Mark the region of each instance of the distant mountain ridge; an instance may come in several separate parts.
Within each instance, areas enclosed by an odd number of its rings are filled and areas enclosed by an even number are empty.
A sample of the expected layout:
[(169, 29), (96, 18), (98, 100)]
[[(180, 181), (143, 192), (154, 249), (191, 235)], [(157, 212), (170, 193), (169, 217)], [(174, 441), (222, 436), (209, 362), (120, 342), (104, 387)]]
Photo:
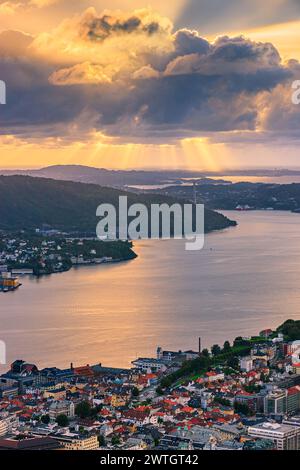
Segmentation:
[[(96, 216), (96, 210), (100, 203), (112, 203), (117, 209), (119, 202), (119, 195), (127, 195), (129, 204), (142, 203), (149, 207), (151, 203), (167, 203), (172, 204), (178, 200), (159, 194), (136, 194), (98, 185), (18, 175), (16, 176), (0, 176), (0, 229), (5, 230), (34, 229), (46, 226), (65, 231), (94, 231), (99, 220)], [(217, 212), (206, 210), (205, 217), (205, 228), (207, 232), (226, 228), (236, 224)]]
[[(122, 188), (129, 186), (163, 185), (168, 183), (175, 184), (180, 184), (184, 178), (191, 179), (191, 181), (195, 178), (203, 179), (213, 177), (211, 181), (215, 184), (225, 182), (221, 179), (228, 175), (235, 176), (283, 176), (300, 175), (300, 170), (281, 169), (224, 170), (219, 172), (205, 171), (171, 170), (111, 170), (103, 168), (98, 168), (81, 165), (72, 165), (55, 165), (46, 167), (39, 169), (32, 169), (22, 170), (18, 169), (10, 170), (0, 170), (0, 175), (9, 176), (18, 175), (56, 179), (60, 180), (81, 182), (113, 187)], [(225, 181), (230, 183), (230, 176)]]
[(80, 165), (56, 165), (34, 170), (0, 170), (0, 175), (8, 176), (19, 175), (25, 175), (35, 177), (39, 177), (78, 182), (97, 184), (102, 186), (123, 187), (130, 185), (157, 185), (167, 183), (170, 178), (174, 182), (180, 178), (195, 175), (200, 177), (204, 175), (199, 172), (193, 173), (178, 170), (172, 171), (120, 170), (110, 170), (102, 168), (97, 168)]

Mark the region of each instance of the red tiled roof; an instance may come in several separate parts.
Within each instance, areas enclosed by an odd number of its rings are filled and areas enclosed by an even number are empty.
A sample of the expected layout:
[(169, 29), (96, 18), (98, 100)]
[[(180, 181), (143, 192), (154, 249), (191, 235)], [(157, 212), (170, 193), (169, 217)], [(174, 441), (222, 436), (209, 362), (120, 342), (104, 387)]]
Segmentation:
[(141, 385), (143, 384), (147, 384), (148, 382), (148, 378), (145, 376), (141, 376), (140, 378), (139, 376), (137, 383)]
[(288, 389), (288, 393), (289, 397), (291, 395), (299, 394), (300, 392), (300, 386), (296, 386), (295, 387), (291, 387)]
[(92, 368), (89, 366), (84, 366), (80, 367), (74, 368), (74, 374), (77, 375), (88, 377), (92, 377), (94, 376), (94, 372)]
[(144, 420), (148, 417), (148, 413), (145, 412), (132, 409), (124, 412), (124, 417), (130, 419), (135, 419), (143, 421)]
[(157, 378), (157, 375), (152, 373), (153, 374), (148, 374), (145, 376), (148, 380)]
[(194, 408), (187, 406), (183, 408), (182, 409), (181, 411), (185, 413), (191, 413), (195, 411)]
[(119, 427), (114, 429), (114, 433), (119, 433), (121, 434), (123, 433), (128, 429), (124, 426)]
[(135, 408), (135, 410), (144, 412), (144, 411), (146, 412), (150, 410), (150, 407), (148, 406), (139, 406)]
[(189, 422), (190, 424), (195, 425), (203, 425), (201, 426), (205, 425), (205, 421), (203, 419), (195, 417), (193, 417)]
[(247, 373), (247, 376), (250, 377), (255, 377), (257, 374), (257, 372), (253, 371), (251, 371)]
[(222, 417), (220, 417), (216, 420), (220, 423), (224, 423), (223, 424), (227, 422), (229, 420)]

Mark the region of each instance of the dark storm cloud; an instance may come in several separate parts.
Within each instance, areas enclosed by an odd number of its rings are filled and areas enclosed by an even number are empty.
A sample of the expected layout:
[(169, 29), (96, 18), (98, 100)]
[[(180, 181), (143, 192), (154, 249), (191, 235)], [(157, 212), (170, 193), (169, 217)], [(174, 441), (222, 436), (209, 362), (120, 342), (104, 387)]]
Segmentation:
[[(7, 104), (1, 107), (0, 122), (0, 134), (23, 134), (29, 136), (43, 126), (70, 122), (81, 112), (85, 105), (84, 97), (81, 91), (76, 94), (72, 89), (61, 90), (57, 87), (51, 87), (48, 80), (49, 75), (52, 71), (52, 66), (46, 62), (42, 62), (31, 56), (24, 54), (26, 44), (30, 44), (32, 39), (21, 33), (12, 31), (0, 33), (0, 78), (6, 83), (7, 95)], [(9, 44), (13, 44), (18, 41), (18, 47), (8, 56)], [(16, 58), (16, 51), (20, 51), (20, 55)], [(5, 42), (10, 37), (10, 43)], [(34, 131), (31, 126), (36, 126)]]
[(122, 34), (143, 33), (150, 35), (158, 33), (161, 29), (161, 25), (155, 21), (143, 22), (141, 18), (134, 16), (122, 19), (106, 14), (105, 15), (96, 17), (93, 15), (86, 15), (81, 22), (79, 33), (82, 38), (97, 41), (103, 41), (113, 35), (118, 33)]
[[(137, 83), (135, 87), (123, 102), (121, 108), (110, 108), (108, 102), (105, 108), (110, 110), (101, 123), (112, 133), (117, 129), (125, 134), (132, 132), (144, 134), (163, 129), (166, 135), (176, 129), (180, 138), (187, 131), (198, 131), (213, 132), (239, 130), (252, 130), (256, 128), (259, 110), (256, 99), (259, 93), (272, 90), (279, 84), (284, 82), (292, 76), (288, 70), (281, 69), (277, 70), (260, 70), (248, 75), (232, 74), (226, 76), (218, 75), (206, 75), (194, 74), (167, 76), (157, 79), (150, 79)], [(140, 117), (138, 125), (132, 129), (130, 125), (134, 116)]]
[(186, 55), (196, 53), (200, 54), (204, 54), (208, 53), (210, 49), (210, 45), (208, 41), (201, 37), (195, 32), (183, 29), (178, 31), (175, 35), (175, 46), (176, 50), (175, 55)]
[[(193, 31), (181, 30), (171, 36), (173, 50), (158, 54), (152, 49), (147, 54), (147, 60), (142, 68), (145, 73), (138, 73), (130, 68), (119, 77), (112, 76), (109, 82), (84, 82), (86, 64), (81, 62), (81, 85), (68, 82), (74, 65), (68, 68), (67, 64), (63, 67), (65, 82), (61, 79), (58, 87), (50, 77), (59, 72), (51, 62), (37, 60), (30, 48), (19, 57), (7, 57), (1, 50), (1, 34), (0, 39), (0, 63), (1, 79), (6, 80), (8, 92), (8, 104), (1, 109), (0, 132), (31, 136), (68, 136), (73, 129), (75, 139), (80, 139), (93, 128), (114, 136), (121, 136), (125, 139), (138, 139), (142, 141), (150, 136), (160, 135), (167, 139), (175, 136), (179, 138), (193, 133), (256, 130), (262, 122), (266, 129), (293, 130), (300, 115), (300, 108), (291, 104), (290, 84), (300, 69), (298, 62), (294, 61), (286, 65), (282, 64), (279, 54), (272, 44), (255, 43), (242, 37), (221, 37), (214, 43), (210, 43)], [(129, 22), (123, 22), (121, 28), (127, 31), (140, 30), (142, 23), (134, 22), (132, 15)], [(22, 42), (29, 39), (10, 33), (11, 40)], [(139, 57), (137, 49), (138, 65), (145, 59), (144, 50)], [(93, 63), (87, 63), (89, 75), (93, 73)], [(152, 78), (134, 78), (147, 77), (154, 70), (157, 74)], [(119, 35), (119, 29), (114, 33), (109, 29), (110, 33)], [(110, 25), (118, 23), (106, 20)], [(97, 26), (92, 31), (98, 31)]]
[(166, 74), (200, 73), (198, 74), (214, 74), (218, 73), (224, 76), (238, 71), (242, 76), (257, 70), (265, 70), (270, 69), (274, 71), (284, 69), (281, 63), (281, 59), (279, 53), (273, 45), (269, 43), (256, 43), (241, 37), (230, 38), (225, 36), (219, 38), (216, 42), (208, 47), (205, 53), (192, 53), (184, 55), (176, 54), (174, 59), (170, 61), (166, 69)]
[(270, 65), (279, 66), (281, 59), (277, 50), (271, 43), (258, 43), (248, 40), (241, 36), (232, 38), (225, 36), (218, 38), (212, 50), (211, 59), (222, 59), (233, 62), (237, 60), (242, 60), (257, 61), (262, 60)]

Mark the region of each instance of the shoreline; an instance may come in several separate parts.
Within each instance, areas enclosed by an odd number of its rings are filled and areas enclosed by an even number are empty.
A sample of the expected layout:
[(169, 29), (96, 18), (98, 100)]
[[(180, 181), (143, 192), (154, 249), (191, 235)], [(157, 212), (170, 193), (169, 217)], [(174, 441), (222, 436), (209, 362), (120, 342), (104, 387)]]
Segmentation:
[[(114, 264), (121, 263), (129, 261), (131, 261), (137, 258), (138, 256), (139, 255), (135, 254), (136, 256), (132, 258), (124, 259), (118, 259), (106, 261), (100, 262), (102, 263), (93, 262), (89, 263), (75, 264), (70, 267), (70, 268), (58, 271), (54, 271), (52, 272), (39, 274), (29, 273), (23, 273), (18, 275), (18, 277), (22, 277), (20, 278), (26, 277), (38, 279), (38, 278), (47, 277), (57, 274), (63, 274), (69, 272), (73, 269), (79, 269), (83, 267), (92, 267), (104, 265), (109, 264)], [(13, 288), (11, 288), (7, 290), (0, 288), (0, 293), (3, 292), (1, 293), (13, 292), (19, 289), (22, 285), (22, 283), (19, 283), (19, 285)], [(19, 268), (15, 268), (13, 269), (17, 269)]]
[[(113, 264), (136, 260), (135, 259), (139, 256), (132, 250), (133, 256), (126, 258), (108, 259), (104, 261), (98, 262), (90, 261), (72, 264), (70, 267), (63, 269), (55, 271), (49, 272), (45, 272), (40, 274), (30, 273), (24, 273), (16, 274), (20, 277), (28, 276), (36, 278), (40, 278), (45, 276), (49, 276), (55, 274), (62, 274), (81, 267), (98, 266), (105, 264)], [(207, 235), (220, 232), (221, 233), (226, 230), (238, 227), (238, 222), (230, 220), (230, 223), (226, 226), (219, 228), (215, 228), (205, 231), (205, 235)], [(15, 267), (10, 269), (12, 270), (32, 269), (34, 268), (19, 268)], [(11, 290), (15, 290), (22, 286), (22, 283), (16, 288)], [(170, 240), (174, 240), (174, 238), (170, 238)], [(137, 241), (141, 241), (144, 239), (140, 239)], [(146, 240), (152, 240), (147, 238)], [(184, 237), (181, 239), (184, 240)], [(129, 241), (132, 242), (132, 240)]]
[[(70, 268), (58, 271), (54, 271), (52, 272), (39, 274), (29, 273), (24, 273), (18, 274), (18, 278), (21, 277), (21, 278), (25, 277), (37, 279), (51, 276), (57, 274), (63, 274), (69, 272), (73, 269), (79, 269), (83, 267), (92, 267), (99, 266), (107, 264), (114, 264), (121, 263), (134, 260), (139, 256), (135, 254), (136, 256), (132, 258), (124, 259), (118, 259), (106, 261), (99, 263), (94, 262), (88, 263), (77, 264), (71, 266)], [(5, 293), (14, 292), (24, 285), (20, 282), (19, 285), (12, 288), (4, 289), (0, 287), (0, 293)], [(13, 269), (18, 269), (17, 267)]]

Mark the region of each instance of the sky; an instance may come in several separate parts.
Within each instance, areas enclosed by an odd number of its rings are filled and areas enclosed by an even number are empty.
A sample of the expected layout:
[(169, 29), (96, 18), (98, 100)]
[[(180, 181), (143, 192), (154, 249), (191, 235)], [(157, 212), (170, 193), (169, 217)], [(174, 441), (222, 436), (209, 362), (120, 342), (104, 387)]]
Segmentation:
[(157, 168), (220, 171), (233, 168), (272, 167), (299, 168), (300, 106), (292, 103), (292, 83), (300, 78), (300, 0), (175, 0), (163, 2), (155, 0), (109, 0), (0, 0), (0, 78), (6, 85), (6, 105), (0, 105), (0, 168), (29, 168), (60, 164), (79, 164), (116, 169)]

